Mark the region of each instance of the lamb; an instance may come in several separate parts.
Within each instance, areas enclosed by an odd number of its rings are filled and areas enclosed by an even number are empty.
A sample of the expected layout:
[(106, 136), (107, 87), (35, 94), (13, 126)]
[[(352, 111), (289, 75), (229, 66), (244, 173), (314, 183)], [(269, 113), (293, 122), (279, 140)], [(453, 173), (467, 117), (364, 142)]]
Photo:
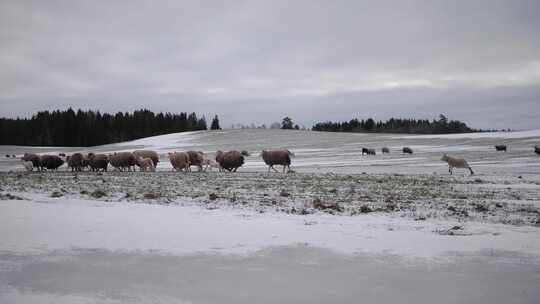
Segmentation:
[(449, 171), (452, 176), (453, 172), (453, 168), (465, 168), (470, 170), (470, 174), (473, 175), (474, 173), (472, 169), (464, 158), (455, 158), (451, 157), (446, 154), (444, 154), (441, 159), (443, 161), (447, 162), (449, 166)]
[[(119, 152), (113, 154), (109, 156), (109, 161), (112, 166), (121, 171), (123, 171), (127, 168), (128, 171), (132, 171), (132, 166), (133, 168), (136, 164), (136, 160), (134, 155), (130, 152)], [(134, 172), (134, 167), (133, 170)]]
[(291, 157), (292, 153), (288, 150), (273, 150), (269, 151), (263, 150), (261, 155), (265, 163), (269, 166), (268, 173), (270, 172), (270, 169), (272, 169), (276, 172), (279, 172), (272, 166), (277, 165), (283, 165), (283, 174), (287, 168), (290, 172)]
[(90, 167), (92, 171), (98, 171), (101, 169), (106, 172), (108, 167), (109, 162), (109, 158), (108, 155), (104, 154), (100, 154), (88, 153), (87, 157), (83, 161), (87, 163)]
[(226, 152), (218, 151), (216, 153), (216, 161), (220, 166), (221, 167), (220, 171), (225, 170), (226, 170), (230, 172), (236, 172), (239, 167), (241, 167), (244, 163), (244, 156), (239, 152), (235, 150)]
[(33, 171), (33, 165), (31, 161), (24, 161), (23, 159), (22, 164), (23, 166), (27, 172)]
[(368, 149), (366, 148), (362, 148), (362, 155), (367, 154), (368, 154)]
[(202, 171), (207, 171), (205, 170), (210, 169), (210, 172), (213, 168), (217, 168), (220, 169), (220, 168), (216, 161), (212, 159), (206, 158), (204, 158), (203, 161), (204, 170)]
[(540, 155), (540, 146), (535, 146), (535, 153)]
[(185, 152), (173, 152), (175, 153), (170, 153), (168, 154), (169, 158), (169, 160), (173, 168), (173, 170), (179, 171), (186, 170), (184, 171), (189, 171), (190, 164), (190, 160), (189, 155)]
[(507, 146), (505, 145), (495, 145), (496, 152), (497, 151), (502, 151), (506, 152), (507, 150)]
[(413, 150), (409, 147), (404, 147), (402, 150), (404, 154), (413, 154)]
[(137, 150), (133, 152), (133, 154), (135, 157), (136, 158), (140, 157), (144, 159), (145, 158), (149, 158), (152, 160), (154, 168), (155, 167), (157, 167), (159, 160), (159, 156), (157, 153), (157, 152), (150, 150)]
[(23, 157), (21, 157), (21, 160), (26, 161), (31, 161), (33, 166), (34, 167), (38, 168), (38, 171), (42, 170), (41, 169), (40, 162), (40, 158), (37, 154), (29, 153), (25, 153)]
[(71, 171), (82, 171), (83, 163), (84, 156), (80, 153), (75, 153), (70, 156), (67, 156), (67, 157), (66, 161), (69, 168), (71, 168)]
[(5, 157), (8, 158), (11, 156), (8, 154), (6, 154)]
[(52, 170), (56, 170), (61, 166), (63, 165), (64, 161), (59, 156), (53, 155), (44, 155), (40, 156), (40, 166), (42, 171), (44, 168)]
[(140, 168), (142, 172), (143, 171), (155, 172), (155, 168), (153, 160), (150, 158), (145, 158), (139, 157), (135, 160), (137, 160), (137, 164)]
[[(203, 171), (203, 165), (204, 153), (201, 151), (187, 151), (186, 153), (188, 154), (189, 158), (190, 166), (195, 166), (199, 167), (199, 171)], [(191, 171), (190, 167), (189, 170), (190, 171)]]
[(383, 147), (381, 150), (383, 154), (391, 153), (390, 152), (388, 147), (387, 147)]
[(85, 167), (87, 170), (90, 165), (90, 162), (89, 155), (94, 153), (90, 153), (86, 155), (83, 155), (82, 164), (82, 168), (84, 169)]

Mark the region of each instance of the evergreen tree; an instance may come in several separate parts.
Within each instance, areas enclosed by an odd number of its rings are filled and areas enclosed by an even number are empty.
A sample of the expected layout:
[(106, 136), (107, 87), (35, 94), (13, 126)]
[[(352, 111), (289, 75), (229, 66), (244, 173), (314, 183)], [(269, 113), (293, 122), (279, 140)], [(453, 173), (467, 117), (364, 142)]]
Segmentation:
[(291, 118), (289, 117), (284, 117), (281, 124), (281, 129), (293, 129), (294, 124)]
[(106, 113), (79, 110), (75, 112), (71, 107), (64, 111), (57, 110), (52, 112), (46, 111), (40, 111), (28, 119), (15, 118), (17, 119), (0, 118), (0, 145), (32, 145), (55, 146), (91, 146), (133, 140), (139, 138), (176, 132), (203, 130), (207, 129), (206, 117), (198, 119), (195, 113), (188, 114), (184, 112), (178, 114), (166, 113), (160, 113), (156, 114), (146, 109), (137, 110), (132, 113), (125, 113), (119, 112), (113, 115)]
[(221, 127), (220, 127), (218, 115), (215, 115), (215, 116), (212, 121), (211, 124), (211, 130), (221, 130)]
[(454, 120), (450, 120), (441, 113), (438, 120), (429, 121), (425, 120), (391, 118), (385, 122), (381, 121), (376, 122), (371, 118), (364, 120), (353, 119), (347, 122), (324, 122), (316, 123), (311, 130), (318, 131), (341, 132), (377, 132), (400, 133), (433, 134), (466, 133), (482, 131), (469, 128), (465, 123)]

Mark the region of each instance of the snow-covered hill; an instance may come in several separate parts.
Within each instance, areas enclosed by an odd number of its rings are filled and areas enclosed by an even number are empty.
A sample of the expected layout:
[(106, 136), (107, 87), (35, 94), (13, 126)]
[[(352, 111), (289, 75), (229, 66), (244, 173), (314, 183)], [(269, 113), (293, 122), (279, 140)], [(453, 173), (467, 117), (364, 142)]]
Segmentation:
[[(0, 170), (4, 171), (22, 169), (16, 159), (2, 157), (6, 154), (20, 155), (26, 152), (44, 153), (98, 152), (131, 151), (137, 149), (154, 149), (161, 155), (162, 161), (158, 166), (158, 170), (169, 170), (170, 166), (167, 160), (167, 153), (174, 151), (196, 150), (205, 152), (212, 157), (216, 150), (248, 150), (252, 155), (246, 159), (246, 164), (240, 169), (246, 171), (257, 171), (264, 170), (265, 166), (259, 156), (261, 149), (286, 148), (296, 153), (293, 165), (294, 170), (301, 172), (324, 172), (347, 173), (375, 172), (394, 173), (421, 173), (446, 172), (445, 165), (439, 160), (443, 153), (466, 158), (479, 173), (502, 173), (531, 174), (540, 173), (540, 157), (534, 153), (534, 145), (540, 145), (540, 130), (527, 131), (440, 135), (357, 134), (283, 130), (245, 130), (206, 131), (177, 133), (145, 138), (127, 142), (87, 148), (30, 147), (0, 146)], [(377, 156), (361, 156), (361, 147), (373, 148), (377, 150)], [(494, 148), (495, 144), (507, 144), (508, 152), (496, 152)], [(414, 152), (413, 156), (404, 154), (400, 151), (406, 146), (411, 147)], [(381, 147), (389, 147), (390, 154), (381, 154)]]

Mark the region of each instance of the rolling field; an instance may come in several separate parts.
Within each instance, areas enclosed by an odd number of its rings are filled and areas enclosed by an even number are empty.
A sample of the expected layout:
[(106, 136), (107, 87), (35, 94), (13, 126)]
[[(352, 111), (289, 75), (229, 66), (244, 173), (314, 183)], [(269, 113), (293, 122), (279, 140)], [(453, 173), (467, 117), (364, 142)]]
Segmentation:
[[(0, 303), (264, 303), (367, 302), (394, 303), (408, 299), (417, 303), (538, 303), (540, 279), (540, 156), (534, 154), (534, 145), (540, 144), (540, 131), (424, 136), (385, 134), (353, 134), (274, 130), (227, 130), (173, 134), (90, 148), (68, 148), (0, 146)], [(25, 173), (19, 161), (4, 154), (95, 152), (130, 151), (141, 148), (156, 150), (161, 158), (157, 172), (83, 172), (75, 174), (63, 167), (57, 172)], [(237, 173), (219, 172), (172, 172), (166, 156), (171, 151), (199, 150), (212, 157), (215, 150), (248, 150), (251, 154)], [(286, 148), (295, 153), (290, 174), (270, 173), (259, 156), (261, 149)], [(440, 158), (443, 153), (466, 158), (477, 174), (470, 176), (467, 170), (456, 170), (452, 177)], [(361, 156), (361, 147), (378, 149), (375, 156)], [(495, 152), (494, 144), (507, 144), (508, 152)], [(403, 146), (412, 147), (414, 155), (400, 153)], [(391, 154), (380, 154), (381, 147), (389, 147)]]

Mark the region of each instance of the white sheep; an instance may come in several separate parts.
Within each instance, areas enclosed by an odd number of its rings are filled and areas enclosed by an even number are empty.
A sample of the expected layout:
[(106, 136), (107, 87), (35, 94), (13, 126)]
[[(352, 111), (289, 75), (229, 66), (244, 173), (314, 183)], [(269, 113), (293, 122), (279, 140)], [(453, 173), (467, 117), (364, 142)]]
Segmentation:
[(138, 157), (137, 160), (137, 164), (140, 168), (141, 171), (144, 171), (155, 172), (155, 168), (153, 160), (150, 158), (144, 158)]
[(450, 174), (453, 174), (453, 168), (465, 168), (470, 170), (470, 174), (473, 175), (474, 173), (472, 169), (464, 158), (457, 158), (451, 157), (446, 154), (444, 154), (441, 159), (443, 161), (447, 162), (449, 166), (449, 170)]
[(219, 165), (216, 161), (212, 160), (214, 159), (204, 158), (202, 162), (203, 167), (204, 167), (203, 171), (210, 170), (211, 172), (213, 168), (220, 169)]
[(30, 161), (24, 161), (23, 159), (22, 164), (26, 171), (31, 172), (29, 171), (33, 171), (33, 163)]

